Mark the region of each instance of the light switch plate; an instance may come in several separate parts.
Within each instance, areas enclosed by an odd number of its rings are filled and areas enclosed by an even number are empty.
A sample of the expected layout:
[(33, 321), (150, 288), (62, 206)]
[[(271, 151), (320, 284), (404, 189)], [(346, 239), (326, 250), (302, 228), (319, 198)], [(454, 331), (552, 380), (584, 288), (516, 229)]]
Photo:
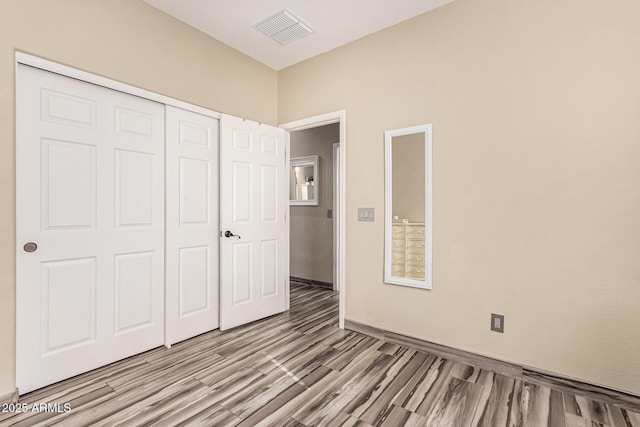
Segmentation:
[(375, 219), (375, 208), (358, 208), (358, 221), (362, 221), (373, 222)]

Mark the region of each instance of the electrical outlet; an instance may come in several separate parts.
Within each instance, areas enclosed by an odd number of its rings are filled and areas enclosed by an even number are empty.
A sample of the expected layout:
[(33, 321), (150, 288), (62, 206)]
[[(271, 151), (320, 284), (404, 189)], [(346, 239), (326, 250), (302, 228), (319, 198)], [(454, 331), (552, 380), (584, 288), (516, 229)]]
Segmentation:
[(491, 330), (496, 332), (503, 333), (504, 333), (504, 317), (505, 316), (493, 313), (491, 315)]

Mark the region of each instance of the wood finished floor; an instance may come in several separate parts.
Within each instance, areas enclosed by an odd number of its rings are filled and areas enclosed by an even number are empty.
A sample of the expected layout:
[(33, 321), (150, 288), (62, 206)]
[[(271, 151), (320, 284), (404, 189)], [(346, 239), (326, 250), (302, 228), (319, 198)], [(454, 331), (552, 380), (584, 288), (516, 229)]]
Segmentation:
[(337, 325), (337, 295), (331, 291), (300, 284), (291, 284), (291, 311), (226, 332), (214, 331), (177, 344), (172, 349), (158, 348), (23, 396), (20, 403), (70, 403), (71, 411), (67, 413), (0, 414), (0, 426), (62, 425), (67, 426), (286, 426), (290, 427), (313, 426), (536, 426), (586, 426), (640, 427), (640, 412), (498, 374), (408, 348), (388, 343), (354, 332), (340, 330)]

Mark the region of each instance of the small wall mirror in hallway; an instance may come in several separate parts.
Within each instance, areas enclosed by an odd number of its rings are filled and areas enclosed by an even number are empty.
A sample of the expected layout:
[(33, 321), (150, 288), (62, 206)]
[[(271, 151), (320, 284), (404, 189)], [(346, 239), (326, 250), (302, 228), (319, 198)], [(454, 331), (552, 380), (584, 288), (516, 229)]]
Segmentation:
[(298, 157), (290, 159), (290, 205), (303, 206), (318, 206), (319, 184), (319, 167), (317, 154), (312, 156)]
[(431, 206), (432, 202), (431, 191), (431, 125), (423, 125), (414, 127), (385, 131), (385, 283), (401, 285), (426, 289), (431, 289)]

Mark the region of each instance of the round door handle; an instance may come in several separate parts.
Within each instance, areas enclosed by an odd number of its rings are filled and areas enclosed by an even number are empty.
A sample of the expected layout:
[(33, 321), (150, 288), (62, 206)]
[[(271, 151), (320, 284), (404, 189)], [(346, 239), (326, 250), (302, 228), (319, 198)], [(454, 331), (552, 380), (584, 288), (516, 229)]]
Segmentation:
[(38, 247), (36, 243), (32, 242), (27, 242), (23, 247), (24, 251), (29, 253), (34, 252), (36, 251)]
[(227, 230), (226, 232), (225, 230), (224, 236), (228, 238), (233, 237), (237, 237), (238, 239), (242, 238), (238, 235), (234, 235), (231, 231)]

